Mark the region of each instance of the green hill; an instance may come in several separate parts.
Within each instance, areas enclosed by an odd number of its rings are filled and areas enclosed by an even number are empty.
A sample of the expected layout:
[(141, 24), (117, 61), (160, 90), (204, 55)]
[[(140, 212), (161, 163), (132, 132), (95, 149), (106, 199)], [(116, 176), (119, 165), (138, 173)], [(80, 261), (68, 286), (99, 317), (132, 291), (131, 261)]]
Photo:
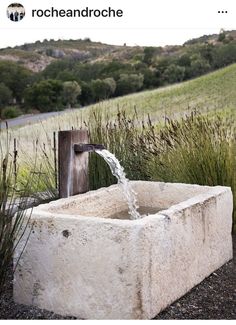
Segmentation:
[[(101, 102), (87, 107), (82, 110), (84, 116), (86, 116), (90, 110), (98, 110), (109, 116), (114, 116), (117, 112), (117, 108), (124, 110), (129, 114), (133, 113), (135, 108), (140, 117), (150, 114), (154, 119), (162, 116), (165, 114), (169, 116), (175, 116), (189, 111), (196, 110), (200, 112), (220, 111), (228, 109), (236, 111), (236, 63), (225, 68), (217, 70), (217, 71), (189, 81), (149, 91), (145, 91)], [(70, 113), (64, 115), (65, 118), (69, 117)], [(80, 111), (76, 114), (82, 114)]]
[[(4, 48), (0, 49), (0, 60), (6, 60), (16, 62), (35, 72), (43, 71), (50, 63), (56, 60), (67, 59), (72, 59), (81, 62), (90, 62), (119, 60), (121, 62), (128, 63), (134, 63), (140, 60), (145, 54), (145, 46), (127, 46), (124, 42), (123, 46), (105, 44), (100, 42), (94, 42), (87, 38), (86, 39), (70, 40), (50, 40), (38, 41), (34, 43), (29, 43), (19, 46)], [(177, 55), (181, 55), (190, 51), (195, 51), (196, 46), (211, 45), (222, 46), (222, 41), (219, 42), (219, 34), (214, 34), (212, 35), (207, 35), (194, 39), (186, 41), (183, 46), (175, 46), (175, 45), (160, 47), (158, 45), (151, 47), (154, 61), (164, 57), (169, 57)], [(223, 42), (225, 44), (236, 40), (236, 30), (224, 32), (226, 36)]]
[(236, 110), (236, 64), (232, 65), (196, 79), (178, 84), (150, 91), (146, 91), (105, 101), (76, 110), (70, 111), (65, 111), (65, 113), (57, 117), (50, 118), (42, 122), (17, 129), (12, 131), (12, 136), (22, 140), (22, 142), (32, 143), (32, 139), (41, 139), (41, 143), (46, 142), (52, 137), (52, 131), (64, 130), (79, 127), (84, 125), (84, 121), (88, 122), (89, 118), (93, 112), (100, 112), (103, 116), (105, 120), (115, 118), (118, 109), (123, 110), (129, 115), (133, 115), (135, 107), (140, 121), (150, 115), (153, 121), (157, 121), (165, 115), (172, 117), (179, 117), (184, 114), (196, 109), (200, 112), (213, 114), (215, 112), (224, 114), (228, 112), (235, 114)]
[[(212, 77), (209, 73), (213, 72), (236, 63), (236, 33), (222, 31), (217, 35), (206, 35), (188, 42), (181, 46), (150, 47), (136, 46), (132, 47), (125, 45), (119, 46), (104, 44), (87, 39), (83, 40), (48, 40), (0, 50), (0, 118), (5, 119), (32, 112), (38, 112), (42, 113), (66, 109), (68, 107), (85, 107), (102, 101), (136, 93), (131, 96), (131, 104), (127, 104), (125, 99), (120, 99), (102, 104), (103, 110), (107, 105), (134, 106), (140, 113), (148, 110), (155, 115), (156, 111), (168, 114), (193, 109), (202, 109), (203, 104), (205, 110), (227, 105), (231, 106), (231, 87), (234, 83), (229, 76), (225, 82), (225, 89), (230, 91), (224, 96), (220, 96), (222, 89), (221, 85), (224, 72), (220, 72)], [(195, 78), (209, 74), (206, 78), (200, 79)], [(171, 84), (171, 88), (163, 88)], [(124, 109), (130, 110), (130, 107)]]

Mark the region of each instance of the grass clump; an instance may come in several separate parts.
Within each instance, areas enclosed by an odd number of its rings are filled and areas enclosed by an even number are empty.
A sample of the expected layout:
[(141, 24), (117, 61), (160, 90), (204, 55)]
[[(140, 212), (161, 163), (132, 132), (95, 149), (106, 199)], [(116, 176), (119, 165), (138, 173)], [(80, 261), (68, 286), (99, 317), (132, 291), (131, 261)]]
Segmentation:
[[(17, 198), (15, 195), (15, 190), (11, 187), (12, 181), (12, 170), (9, 164), (9, 154), (8, 152), (1, 156), (0, 163), (1, 163), (0, 170), (0, 293), (2, 292), (4, 285), (6, 277), (7, 271), (12, 261), (13, 254), (16, 247), (16, 241), (20, 231), (22, 231), (21, 227), (22, 227), (24, 219), (24, 213), (22, 209), (27, 202), (26, 198), (25, 201), (21, 195)], [(20, 205), (21, 209), (15, 207)], [(14, 219), (13, 217), (14, 213), (16, 213)]]
[[(165, 119), (165, 125), (161, 123), (154, 125), (149, 117), (144, 123), (139, 121), (137, 114), (134, 114), (132, 118), (126, 116), (125, 112), (119, 112), (116, 118), (111, 121), (107, 117), (107, 122), (102, 121), (101, 116), (95, 112), (91, 118), (87, 126), (90, 132), (91, 142), (103, 144), (112, 152), (117, 156), (125, 170), (129, 179), (149, 180), (171, 182), (177, 182), (213, 186), (220, 185), (231, 187), (234, 198), (234, 225), (236, 222), (236, 144), (235, 121), (234, 115), (224, 114), (226, 115), (209, 116), (193, 113), (181, 119)], [(91, 154), (90, 165), (90, 185), (91, 189), (96, 189), (104, 186), (108, 186), (116, 182), (110, 172), (108, 167), (100, 157), (95, 154)]]
[[(36, 177), (32, 177), (35, 169), (35, 163), (30, 166), (27, 173), (24, 178), (24, 182), (21, 182), (19, 176), (19, 169), (16, 162), (16, 156), (10, 152), (10, 138), (8, 137), (8, 133), (3, 145), (2, 135), (0, 131), (0, 295), (3, 291), (6, 278), (9, 269), (12, 265), (13, 256), (16, 249), (18, 246), (18, 254), (14, 256), (14, 264), (13, 271), (14, 271), (27, 243), (31, 230), (28, 226), (31, 213), (30, 210), (26, 213), (26, 209), (33, 206), (36, 202), (32, 192), (40, 183), (41, 174)], [(24, 236), (24, 240), (20, 239)]]
[(236, 221), (236, 139), (234, 118), (229, 119), (225, 119), (219, 116), (212, 118), (205, 116), (193, 114), (180, 120), (167, 120), (167, 125), (158, 132), (156, 132), (154, 127), (150, 123), (149, 128), (144, 137), (139, 136), (139, 142), (133, 145), (139, 147), (146, 161), (146, 172), (151, 180), (158, 180), (168, 182), (180, 182), (194, 184), (213, 186), (219, 185), (231, 187), (234, 198), (234, 225)]
[[(103, 144), (109, 150), (119, 159), (129, 179), (150, 180), (157, 181), (189, 183), (212, 186), (219, 185), (231, 187), (234, 198), (234, 223), (236, 223), (236, 138), (235, 109), (226, 109), (217, 114), (211, 112), (206, 115), (194, 113), (173, 119), (166, 118), (158, 122), (147, 116), (140, 120), (140, 116), (134, 109), (132, 115), (123, 110), (119, 110), (116, 116), (104, 115), (104, 112), (99, 112), (95, 110), (87, 117), (85, 122), (81, 119), (74, 119), (70, 127), (65, 129), (75, 129), (88, 128), (91, 143)], [(36, 155), (37, 159), (36, 169), (29, 175), (34, 180), (33, 192), (48, 192), (47, 198), (57, 198), (55, 165), (53, 160), (54, 154), (52, 143), (52, 135), (45, 127), (37, 137), (36, 144), (32, 145), (31, 136), (27, 141), (27, 148), (24, 140), (19, 151), (19, 171), (18, 182), (24, 184), (24, 180), (28, 175)], [(90, 190), (96, 189), (116, 183), (116, 179), (112, 176), (109, 168), (102, 158), (94, 153), (90, 153), (89, 172)], [(53, 131), (64, 129), (59, 125), (54, 124)], [(32, 158), (29, 160), (28, 148), (32, 148), (31, 153)], [(35, 181), (40, 174), (40, 182)], [(19, 130), (24, 133), (24, 128)]]

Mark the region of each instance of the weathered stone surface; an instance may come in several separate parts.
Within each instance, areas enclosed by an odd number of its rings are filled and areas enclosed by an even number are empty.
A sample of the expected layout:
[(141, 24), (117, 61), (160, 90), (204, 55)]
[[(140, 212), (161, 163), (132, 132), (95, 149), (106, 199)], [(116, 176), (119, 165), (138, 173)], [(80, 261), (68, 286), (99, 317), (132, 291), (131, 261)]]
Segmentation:
[[(137, 193), (140, 206), (155, 207), (161, 211), (138, 220), (129, 220), (109, 219), (110, 215), (126, 209), (126, 204), (120, 189), (117, 185), (65, 199), (62, 199), (34, 208), (29, 227), (33, 224), (33, 229), (15, 274), (14, 287), (14, 300), (19, 303), (36, 305), (63, 315), (71, 315), (87, 319), (150, 319), (172, 302), (180, 297), (222, 265), (232, 258), (232, 241), (231, 237), (232, 215), (232, 194), (229, 187), (209, 187), (194, 185), (133, 181), (133, 187)], [(15, 255), (16, 260), (27, 238), (27, 233)]]

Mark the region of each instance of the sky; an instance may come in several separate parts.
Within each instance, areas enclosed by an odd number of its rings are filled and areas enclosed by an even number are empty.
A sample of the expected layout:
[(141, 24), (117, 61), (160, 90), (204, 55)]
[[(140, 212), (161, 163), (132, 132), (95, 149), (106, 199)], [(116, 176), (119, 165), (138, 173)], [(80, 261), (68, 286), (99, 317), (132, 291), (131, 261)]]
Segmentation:
[(21, 45), (25, 43), (30, 43), (38, 40), (42, 41), (45, 39), (83, 39), (89, 37), (92, 41), (96, 41), (108, 44), (121, 45), (125, 43), (128, 46), (133, 46), (137, 45), (142, 46), (155, 46), (176, 45), (180, 45), (190, 39), (215, 33), (219, 33), (220, 29), (216, 28), (214, 29), (197, 29), (193, 30), (187, 29), (182, 29), (178, 30), (174, 29), (123, 29), (124, 30), (117, 29), (109, 30), (103, 29), (95, 30), (67, 29), (47, 30), (42, 32), (42, 30), (34, 29), (32, 33), (25, 31), (23, 37), (16, 38), (13, 30), (7, 32), (7, 37), (1, 37), (0, 46), (2, 48), (9, 46)]
[[(11, 1), (7, 0), (1, 0), (0, 5), (0, 48), (4, 48), (8, 46), (14, 46), (46, 39), (82, 39), (88, 37), (93, 41), (99, 41), (104, 43), (122, 45), (125, 43), (128, 45), (159, 46), (181, 44), (190, 39), (219, 32), (221, 28), (228, 30), (236, 29), (235, 19), (236, 13), (236, 0), (200, 0), (196, 1), (192, 0), (167, 0), (163, 1), (153, 0), (138, 1), (130, 0), (65, 0), (42, 0), (38, 1), (32, 0), (18, 0), (25, 8), (26, 14), (23, 20), (18, 22), (13, 22), (7, 18), (6, 12), (7, 8)], [(83, 9), (87, 6), (92, 9), (97, 9), (101, 10), (110, 6), (115, 9), (121, 9), (123, 12), (123, 16), (118, 18), (70, 18), (66, 17), (62, 18), (32, 17), (32, 10), (45, 10), (53, 7), (57, 9)], [(219, 14), (219, 10), (228, 12)]]

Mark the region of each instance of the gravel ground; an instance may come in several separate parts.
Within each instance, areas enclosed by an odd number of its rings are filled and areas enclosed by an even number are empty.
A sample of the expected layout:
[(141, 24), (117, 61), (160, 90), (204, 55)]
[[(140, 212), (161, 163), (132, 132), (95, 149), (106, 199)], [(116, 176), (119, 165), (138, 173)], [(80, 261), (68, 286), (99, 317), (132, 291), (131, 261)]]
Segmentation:
[[(184, 296), (160, 313), (159, 313), (155, 319), (236, 319), (236, 238), (235, 234), (233, 238), (234, 244), (234, 259), (226, 264), (215, 272)], [(16, 304), (13, 302), (12, 295), (12, 275), (10, 271), (4, 292), (0, 298), (0, 319), (76, 319), (72, 317), (64, 317), (35, 307)]]
[(188, 293), (163, 311), (157, 315), (156, 319), (236, 319), (236, 235), (233, 236), (234, 252), (234, 256), (232, 260), (213, 273), (207, 278)]

